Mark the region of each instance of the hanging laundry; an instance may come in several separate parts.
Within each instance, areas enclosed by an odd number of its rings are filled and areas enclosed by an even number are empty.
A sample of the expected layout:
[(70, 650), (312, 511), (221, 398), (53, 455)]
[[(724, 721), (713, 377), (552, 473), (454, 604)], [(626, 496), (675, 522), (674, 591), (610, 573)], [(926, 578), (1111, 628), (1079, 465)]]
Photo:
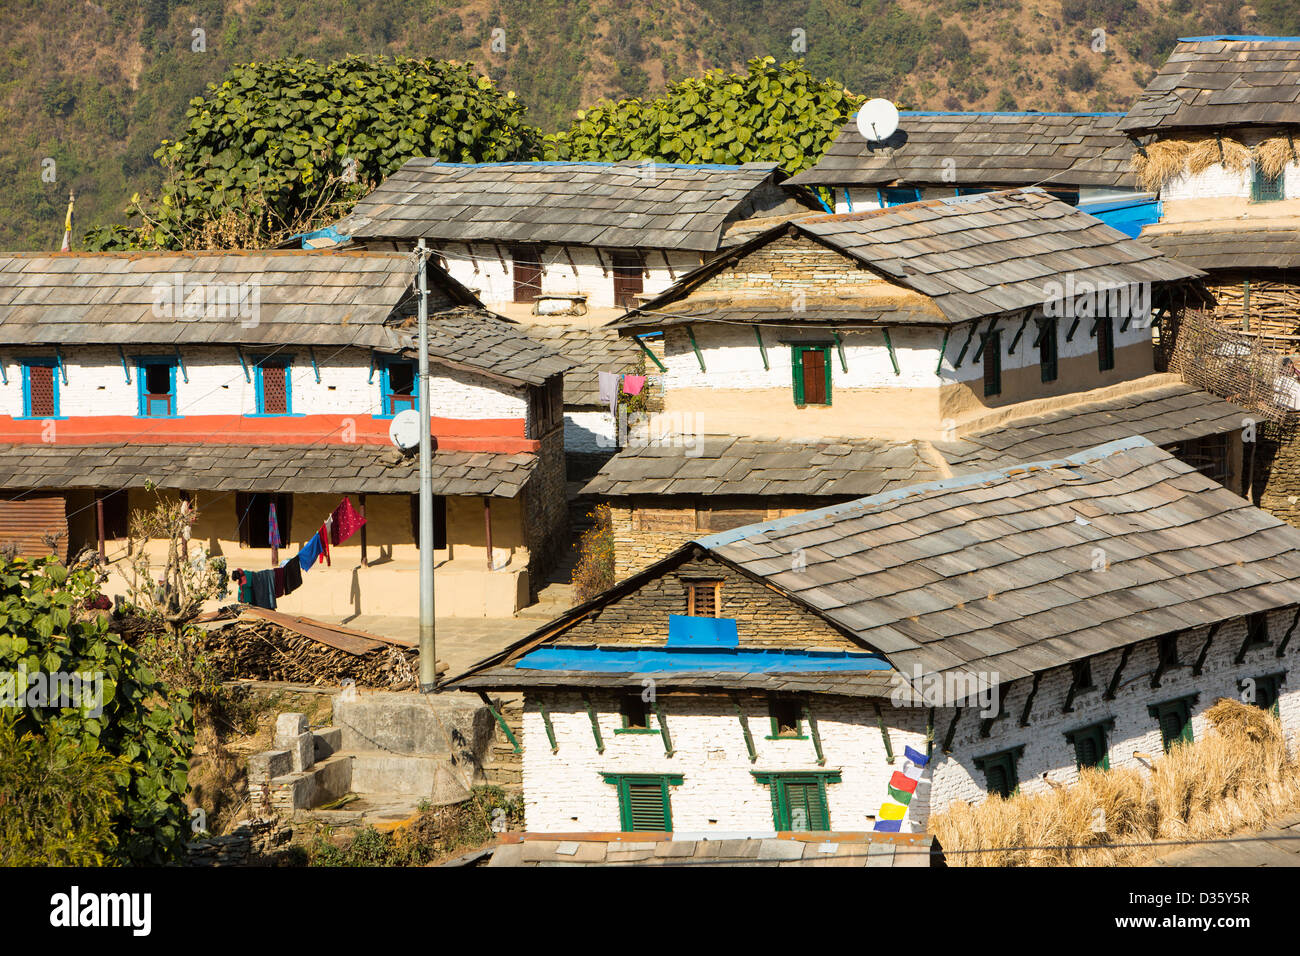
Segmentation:
[(367, 522), (355, 511), (349, 498), (345, 497), (328, 519), (330, 530), (330, 544), (337, 545), (344, 543)]
[(616, 413), (618, 394), (618, 374), (611, 372), (600, 371), (598, 375), (599, 400), (603, 404), (607, 404), (612, 415)]
[(249, 603), (255, 606), (270, 609), (276, 609), (274, 571), (270, 569), (252, 572), (247, 575), (252, 587), (252, 599)]
[(327, 525), (323, 524), (318, 532), (318, 537), (321, 543), (321, 555), (319, 560), (327, 564), (327, 566), (332, 566), (332, 562), (329, 554), (329, 533)]
[(623, 379), (623, 393), (629, 396), (635, 396), (641, 393), (646, 381), (646, 376), (630, 375), (626, 375)]
[(300, 558), (296, 556), (291, 558), (283, 565), (284, 573), (284, 594), (291, 594), (302, 585), (302, 567)]
[(253, 599), (253, 594), (252, 585), (246, 573), (241, 569), (235, 569), (231, 575), (231, 579), (235, 581), (238, 585), (236, 598), (239, 603), (247, 604), (251, 604)]
[(321, 540), (318, 532), (308, 540), (300, 551), (298, 557), (301, 572), (310, 571), (321, 555)]
[(278, 526), (277, 513), (274, 501), (272, 501), (269, 506), (268, 524), (269, 534), (269, 546), (273, 549), (277, 549), (283, 545), (283, 543)]
[(272, 569), (274, 584), (274, 594), (277, 599), (284, 596), (286, 592), (285, 587), (285, 568), (282, 566), (278, 566)]

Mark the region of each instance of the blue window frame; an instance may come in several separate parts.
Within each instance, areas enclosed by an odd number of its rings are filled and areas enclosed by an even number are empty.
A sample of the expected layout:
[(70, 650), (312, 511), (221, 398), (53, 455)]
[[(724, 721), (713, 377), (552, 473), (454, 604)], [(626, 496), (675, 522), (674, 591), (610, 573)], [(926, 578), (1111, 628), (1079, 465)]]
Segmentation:
[(31, 358), (22, 360), (23, 410), (23, 418), (60, 418), (59, 390), (60, 366), (58, 358)]
[(272, 417), (289, 416), (293, 414), (292, 407), (292, 387), (291, 383), (292, 357), (282, 355), (259, 361), (255, 367), (256, 416)]
[(919, 187), (887, 187), (878, 189), (880, 205), (884, 208), (919, 201), (921, 196)]
[(159, 418), (178, 417), (176, 381), (177, 361), (173, 356), (137, 357), (137, 384), (139, 404), (139, 417), (150, 417)]
[(379, 417), (389, 418), (406, 409), (418, 409), (418, 395), (416, 362), (402, 360), (392, 360), (384, 363), (382, 367), (381, 384), (382, 405)]

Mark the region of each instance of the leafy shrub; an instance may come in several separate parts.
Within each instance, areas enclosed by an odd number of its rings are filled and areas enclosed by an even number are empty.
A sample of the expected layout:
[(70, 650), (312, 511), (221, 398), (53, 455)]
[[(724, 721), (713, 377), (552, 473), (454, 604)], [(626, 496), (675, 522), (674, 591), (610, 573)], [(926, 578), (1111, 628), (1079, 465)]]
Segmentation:
[(73, 674), (98, 675), (102, 701), (64, 701), (78, 706), (43, 706), (20, 686), (14, 733), (45, 738), (50, 749), (36, 753), (50, 759), (72, 760), (70, 746), (122, 760), (112, 771), (121, 807), (113, 819), (118, 842), (111, 855), (124, 863), (161, 863), (179, 857), (189, 832), (185, 804), (188, 760), (193, 748), (193, 716), (187, 693), (164, 685), (117, 633), (110, 632), (107, 615), (85, 610), (98, 594), (95, 570), (86, 564), (70, 570), (50, 558), (33, 561), (0, 559), (0, 675)]
[(583, 533), (578, 545), (579, 557), (572, 576), (572, 583), (575, 590), (574, 599), (576, 604), (584, 603), (613, 586), (615, 577), (614, 570), (614, 544), (609, 505), (599, 504), (587, 515), (593, 519), (593, 526)]
[(612, 161), (646, 159), (658, 162), (734, 164), (761, 161), (775, 162), (791, 174), (812, 166), (826, 150), (861, 100), (831, 80), (817, 80), (798, 59), (777, 65), (771, 56), (749, 60), (745, 75), (712, 70), (700, 78), (687, 78), (671, 85), (664, 95), (645, 101), (635, 98), (603, 103), (580, 113), (568, 129), (545, 138), (546, 159), (558, 160)]
[(123, 806), (115, 779), (116, 774), (123, 769), (124, 761), (66, 736), (48, 737), (28, 732), (19, 736), (12, 717), (0, 710), (0, 866), (98, 866), (110, 861), (118, 845), (113, 825)]

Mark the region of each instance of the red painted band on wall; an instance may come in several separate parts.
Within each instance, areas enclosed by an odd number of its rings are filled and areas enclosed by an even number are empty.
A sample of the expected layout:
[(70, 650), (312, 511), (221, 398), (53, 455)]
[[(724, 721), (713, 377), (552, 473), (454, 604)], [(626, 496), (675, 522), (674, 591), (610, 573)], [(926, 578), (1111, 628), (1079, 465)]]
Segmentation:
[[(183, 443), (214, 444), (390, 445), (388, 431), (391, 420), (364, 415), (314, 415), (275, 417), (250, 417), (235, 415), (202, 415), (173, 418), (144, 419), (132, 416), (82, 416), (65, 419), (17, 419), (0, 415), (0, 443), (77, 445), (122, 442), (149, 444)], [(431, 424), (435, 447), (443, 450), (513, 452), (538, 451), (541, 442), (525, 438), (524, 419), (463, 419), (433, 418)]]

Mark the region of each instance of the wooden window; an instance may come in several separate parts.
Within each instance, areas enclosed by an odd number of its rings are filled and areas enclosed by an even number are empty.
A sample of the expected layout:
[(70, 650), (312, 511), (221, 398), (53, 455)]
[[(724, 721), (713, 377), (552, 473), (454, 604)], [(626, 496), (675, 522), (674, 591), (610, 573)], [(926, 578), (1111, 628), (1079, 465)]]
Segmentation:
[(1002, 389), (1001, 376), (1001, 330), (994, 330), (983, 335), (984, 344), (982, 355), (984, 371), (984, 397), (990, 397), (1000, 395)]
[(1278, 201), (1284, 198), (1284, 186), (1282, 173), (1275, 177), (1268, 177), (1259, 164), (1255, 164), (1253, 168), (1251, 202), (1263, 202)]
[(1039, 339), (1038, 343), (1041, 381), (1047, 383), (1055, 381), (1058, 376), (1058, 352), (1057, 321), (1054, 317), (1039, 321)]
[(1094, 689), (1094, 685), (1091, 664), (1091, 659), (1078, 662), (1076, 662), (1071, 665), (1076, 690), (1080, 691)]
[(802, 722), (803, 704), (798, 698), (780, 697), (773, 697), (768, 700), (771, 723), (771, 735), (768, 739), (803, 739)]
[(706, 500), (697, 508), (697, 530), (715, 531), (725, 531), (766, 520), (767, 516), (766, 508), (752, 509), (719, 507)]
[(256, 394), (258, 415), (287, 415), (291, 412), (290, 397), (289, 363), (287, 359), (277, 359), (258, 364)]
[(514, 302), (519, 303), (535, 302), (541, 293), (542, 267), (540, 249), (530, 246), (516, 246), (509, 249), (513, 268)]
[(1251, 648), (1269, 645), (1271, 641), (1269, 636), (1267, 615), (1264, 611), (1247, 616), (1246, 620), (1247, 634), (1246, 647)]
[(283, 546), (289, 546), (293, 496), (289, 494), (241, 493), (236, 493), (235, 501), (241, 546), (249, 548), (270, 548), (270, 505), (274, 500), (280, 540)]
[(648, 831), (657, 832), (672, 832), (672, 823), (669, 787), (681, 785), (683, 778), (679, 775), (653, 774), (603, 774), (605, 782), (617, 787), (619, 797), (620, 819), (620, 829), (624, 832)]
[(95, 493), (96, 502), (102, 502), (105, 539), (118, 539), (127, 538), (129, 531), (129, 520), (128, 493), (126, 489)]
[(827, 345), (807, 346), (792, 346), (792, 357), (794, 388), (794, 401), (797, 406), (831, 406), (831, 347)]
[(1269, 711), (1275, 716), (1279, 716), (1279, 702), (1281, 686), (1285, 678), (1285, 671), (1257, 677), (1241, 681), (1239, 685), (1243, 695), (1243, 700), (1265, 710)]
[(23, 365), (24, 389), (24, 416), (31, 418), (58, 417), (58, 385), (55, 360), (27, 362)]
[(1010, 797), (1018, 788), (1019, 779), (1018, 772), (1018, 761), (1024, 750), (1023, 746), (975, 758), (974, 766), (985, 774), (988, 793), (997, 794), (1005, 798)]
[(139, 413), (141, 417), (172, 417), (178, 414), (176, 399), (176, 361), (170, 357), (156, 359), (142, 359), (138, 364)]
[(839, 773), (755, 773), (756, 778), (770, 788), (775, 830), (788, 832), (831, 831), (826, 790), (826, 784), (840, 782)]
[[(447, 528), (446, 497), (439, 495), (433, 495), (433, 533), (435, 550), (442, 550), (447, 548)], [(419, 494), (410, 495), (410, 517), (412, 537), (417, 548), (419, 547)]]
[(1163, 748), (1167, 752), (1176, 744), (1181, 742), (1190, 743), (1194, 740), (1191, 719), (1191, 706), (1197, 698), (1193, 695), (1149, 706), (1148, 713), (1156, 720), (1160, 730)]
[(417, 368), (414, 362), (402, 360), (384, 363), (381, 381), (382, 405), (382, 417), (391, 417), (407, 409), (418, 409)]
[(644, 263), (639, 253), (612, 253), (612, 265), (615, 305), (622, 308), (632, 308), (636, 306), (636, 299), (643, 291), (643, 281)]
[(1081, 769), (1087, 767), (1094, 767), (1104, 770), (1109, 770), (1107, 730), (1113, 724), (1113, 720), (1091, 725), (1066, 733), (1065, 737), (1074, 746), (1077, 766)]
[(620, 698), (620, 714), (623, 727), (615, 732), (644, 732), (657, 733), (658, 731), (651, 727), (650, 718), (650, 705), (638, 694), (629, 694)]
[(687, 614), (691, 616), (712, 617), (718, 617), (720, 608), (720, 592), (723, 583), (719, 580), (698, 581), (686, 582), (687, 598)]
[(1097, 319), (1097, 348), (1099, 371), (1106, 372), (1114, 369), (1114, 332), (1113, 319), (1109, 316), (1103, 316)]

